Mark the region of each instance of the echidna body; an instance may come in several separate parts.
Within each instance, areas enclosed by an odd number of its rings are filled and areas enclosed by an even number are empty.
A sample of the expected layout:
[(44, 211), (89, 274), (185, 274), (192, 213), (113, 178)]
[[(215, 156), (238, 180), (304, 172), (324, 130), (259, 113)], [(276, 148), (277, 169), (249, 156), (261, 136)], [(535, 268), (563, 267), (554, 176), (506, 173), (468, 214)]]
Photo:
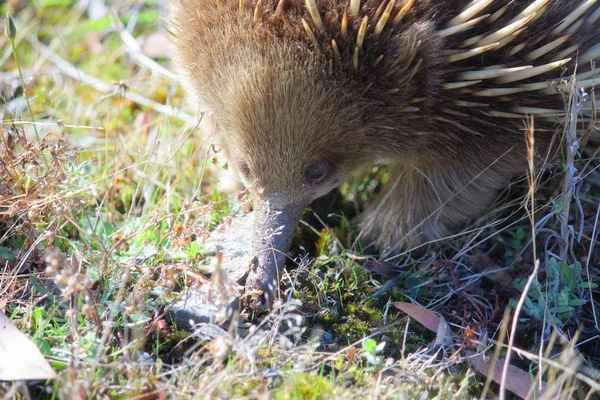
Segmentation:
[[(257, 209), (253, 259), (246, 285), (258, 306), (268, 304), (303, 207), (342, 183), (354, 171), (379, 161), (391, 164), (389, 183), (362, 219), (363, 236), (383, 249), (412, 245), (444, 236), (482, 211), (511, 177), (526, 170), (525, 118), (532, 115), (538, 153), (544, 154), (565, 113), (564, 96), (569, 78), (576, 71), (581, 91), (594, 86), (593, 61), (600, 58), (600, 0), (185, 0), (178, 0), (174, 6), (173, 14), (176, 60), (190, 84), (190, 90), (214, 113), (224, 142), (245, 184), (254, 193)], [(590, 101), (581, 112), (588, 115), (594, 112)]]

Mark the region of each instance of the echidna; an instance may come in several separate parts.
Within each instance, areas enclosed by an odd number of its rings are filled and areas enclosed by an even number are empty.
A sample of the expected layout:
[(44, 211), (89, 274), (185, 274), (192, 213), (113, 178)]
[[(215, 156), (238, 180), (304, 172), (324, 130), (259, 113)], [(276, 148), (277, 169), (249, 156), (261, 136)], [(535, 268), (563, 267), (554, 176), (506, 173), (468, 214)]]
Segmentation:
[[(565, 113), (563, 96), (570, 76), (576, 72), (580, 91), (594, 86), (593, 61), (600, 58), (600, 0), (179, 0), (174, 3), (173, 18), (176, 61), (189, 82), (189, 89), (212, 110), (233, 163), (255, 198), (256, 221), (253, 259), (245, 286), (255, 308), (268, 305), (303, 208), (344, 181), (355, 170), (381, 161), (390, 164), (389, 183), (362, 218), (363, 235), (382, 249), (412, 245), (447, 234), (481, 212), (511, 177), (526, 170), (525, 118), (533, 115), (537, 153), (544, 154)], [(593, 113), (591, 102), (583, 112)]]

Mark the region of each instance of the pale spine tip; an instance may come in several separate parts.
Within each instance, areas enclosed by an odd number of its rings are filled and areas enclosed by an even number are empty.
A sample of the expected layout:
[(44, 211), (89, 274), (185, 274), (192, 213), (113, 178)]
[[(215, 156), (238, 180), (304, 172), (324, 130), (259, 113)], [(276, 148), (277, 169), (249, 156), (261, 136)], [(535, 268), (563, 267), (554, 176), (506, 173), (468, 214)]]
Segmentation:
[(478, 47), (488, 45), (499, 41), (503, 39), (514, 32), (520, 29), (528, 23), (536, 14), (534, 13), (517, 21), (491, 34), (478, 42), (477, 45)]
[(317, 46), (318, 48), (318, 42), (316, 38), (316, 37), (308, 24), (305, 20), (306, 19), (302, 18), (301, 21), (304, 28), (310, 40), (316, 48)]
[(476, 56), (492, 49), (493, 49), (500, 44), (497, 42), (492, 44), (476, 48), (463, 52), (451, 55), (448, 58), (448, 63), (452, 63)]
[(350, 15), (354, 17), (358, 16), (359, 14), (360, 9), (361, 5), (361, 0), (350, 0)]
[(389, 4), (387, 6), (376, 25), (374, 33), (375, 37), (378, 37), (381, 33), (385, 27), (388, 20), (393, 10), (395, 4), (395, 0), (391, 0)]
[(333, 38), (332, 42), (332, 46), (336, 60), (340, 60), (341, 58), (341, 56), (339, 48), (336, 41)]
[(539, 75), (543, 74), (552, 70), (560, 67), (571, 61), (571, 58), (567, 58), (559, 61), (536, 67), (508, 75), (498, 79), (498, 82), (503, 83), (509, 83), (518, 81), (530, 78)]
[(363, 19), (358, 32), (357, 37), (357, 43), (356, 45), (358, 49), (362, 48), (364, 41), (368, 25), (368, 18), (366, 15)]
[(454, 18), (448, 22), (447, 27), (452, 27), (463, 23), (467, 21), (482, 11), (491, 4), (495, 0), (476, 0), (471, 2), (467, 8), (466, 8)]
[(258, 23), (259, 19), (260, 20), (262, 13), (262, 8), (263, 0), (258, 0), (255, 7), (254, 11), (253, 20), (254, 24)]
[(348, 19), (348, 15), (347, 11), (344, 11), (344, 12), (341, 19), (340, 28), (341, 35), (345, 40), (347, 37)]
[(552, 32), (552, 35), (556, 35), (562, 32), (572, 24), (588, 10), (591, 6), (595, 4), (597, 0), (589, 0), (585, 2), (564, 19), (562, 23)]
[(359, 54), (359, 47), (355, 47), (355, 50), (353, 54), (353, 66), (355, 70), (358, 70)]
[(406, 4), (404, 5), (396, 15), (393, 20), (393, 25), (398, 25), (403, 19), (406, 15), (411, 9), (415, 1), (416, 0), (407, 0)]
[(324, 29), (324, 25), (317, 5), (315, 0), (305, 0), (305, 5), (311, 17), (317, 28), (317, 29), (322, 30)]

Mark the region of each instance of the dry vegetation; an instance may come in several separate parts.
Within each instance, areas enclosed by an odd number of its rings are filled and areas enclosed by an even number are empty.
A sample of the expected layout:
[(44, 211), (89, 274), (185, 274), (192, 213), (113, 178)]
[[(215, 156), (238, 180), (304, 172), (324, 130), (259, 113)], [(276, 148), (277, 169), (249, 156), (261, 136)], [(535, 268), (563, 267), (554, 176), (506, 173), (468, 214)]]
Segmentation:
[[(386, 178), (385, 168), (376, 168), (344, 185), (338, 192), (306, 213), (295, 242), (298, 270), (289, 270), (284, 279), (281, 299), (267, 315), (253, 315), (244, 310), (226, 327), (202, 323), (192, 334), (176, 327), (168, 316), (171, 305), (189, 287), (210, 289), (218, 306), (224, 304), (236, 287), (220, 273), (219, 256), (206, 255), (204, 241), (238, 214), (247, 213), (251, 206), (245, 193), (223, 193), (218, 184), (225, 168), (223, 157), (198, 128), (179, 82), (169, 73), (168, 52), (157, 35), (163, 33), (164, 3), (123, 1), (106, 16), (94, 20), (72, 0), (40, 0), (28, 4), (14, 0), (0, 6), (0, 12), (13, 14), (16, 28), (14, 43), (3, 35), (0, 41), (0, 308), (37, 346), (60, 376), (57, 380), (0, 382), (0, 398), (274, 398), (278, 399), (331, 398), (496, 398), (505, 386), (524, 398), (531, 387), (545, 388), (543, 398), (598, 398), (600, 389), (600, 248), (598, 244), (600, 199), (598, 123), (579, 118), (582, 108), (589, 108), (595, 93), (583, 94), (572, 80), (564, 100), (571, 114), (557, 140), (565, 146), (564, 164), (531, 165), (526, 178), (503, 192), (492, 211), (456, 236), (422, 249), (420, 257), (406, 253), (386, 261), (363, 256), (354, 244), (357, 234), (353, 218)], [(142, 56), (131, 37), (146, 38), (145, 52), (155, 52), (152, 59)], [(522, 144), (534, 145), (535, 121), (529, 121)], [(497, 374), (487, 374), (489, 360), (497, 365)]]

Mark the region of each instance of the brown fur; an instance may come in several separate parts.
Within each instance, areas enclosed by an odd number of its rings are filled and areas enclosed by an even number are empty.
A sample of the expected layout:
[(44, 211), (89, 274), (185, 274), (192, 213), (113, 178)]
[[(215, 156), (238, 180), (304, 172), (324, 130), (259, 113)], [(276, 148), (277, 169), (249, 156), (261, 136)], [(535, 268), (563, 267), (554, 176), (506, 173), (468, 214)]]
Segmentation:
[[(493, 14), (508, 4), (505, 14), (494, 21), (487, 20), (466, 31), (444, 38), (435, 34), (472, 2), (468, 0), (417, 0), (403, 20), (395, 27), (390, 20), (378, 38), (372, 33), (387, 0), (363, 0), (359, 17), (350, 17), (347, 37), (342, 36), (340, 25), (349, 0), (316, 0), (325, 27), (321, 31), (304, 7), (305, 0), (288, 0), (282, 9), (276, 0), (264, 0), (255, 20), (255, 1), (249, 0), (240, 12), (240, 0), (177, 0), (173, 8), (175, 59), (189, 82), (190, 90), (214, 112), (222, 135), (239, 169), (247, 172), (244, 182), (259, 197), (268, 197), (273, 205), (306, 204), (337, 186), (354, 170), (382, 161), (392, 165), (389, 185), (362, 218), (365, 235), (382, 248), (412, 245), (444, 236), (482, 211), (512, 176), (525, 170), (524, 120), (491, 115), (496, 111), (523, 115), (514, 109), (515, 105), (563, 110), (564, 98), (545, 89), (483, 98), (477, 93), (490, 88), (512, 88), (558, 78), (575, 70), (575, 58), (598, 45), (600, 19), (592, 24), (586, 19), (598, 14), (600, 0), (578, 19), (565, 43), (533, 62), (523, 59), (528, 53), (566, 34), (549, 35), (583, 0), (551, 0), (511, 43), (460, 62), (448, 63), (447, 56), (470, 49), (462, 44), (469, 38), (498, 31), (534, 1), (496, 0), (478, 15)], [(566, 66), (522, 81), (504, 84), (498, 79), (487, 79), (468, 87), (446, 90), (443, 84), (461, 81), (460, 73), (491, 66), (514, 67), (525, 65), (540, 66), (556, 60), (556, 56), (571, 46), (576, 46), (568, 56), (574, 59)], [(535, 118), (537, 151), (544, 152), (557, 127), (560, 116), (539, 115)], [(305, 178), (307, 167), (323, 160), (333, 163), (333, 171), (322, 184), (312, 185)], [(363, 46), (358, 53), (358, 69), (354, 66), (357, 35), (364, 15), (370, 20)], [(303, 27), (302, 18), (307, 22), (316, 38), (316, 46)], [(581, 60), (578, 72), (589, 70), (589, 60)], [(406, 1), (395, 1), (393, 17)], [(339, 59), (331, 43), (334, 39), (339, 47)], [(465, 106), (462, 102), (481, 103), (479, 107)], [(527, 46), (512, 54), (522, 42)]]

